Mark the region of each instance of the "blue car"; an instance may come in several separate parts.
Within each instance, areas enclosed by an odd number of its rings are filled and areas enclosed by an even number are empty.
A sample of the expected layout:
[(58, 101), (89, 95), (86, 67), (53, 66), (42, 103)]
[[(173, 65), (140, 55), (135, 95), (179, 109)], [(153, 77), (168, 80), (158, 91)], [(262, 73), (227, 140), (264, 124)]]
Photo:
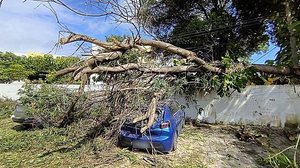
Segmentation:
[(140, 133), (140, 129), (147, 124), (147, 120), (141, 121), (134, 124), (130, 121), (126, 121), (121, 128), (119, 138), (119, 145), (122, 147), (131, 147), (134, 149), (155, 149), (163, 153), (167, 153), (173, 150), (176, 150), (177, 146), (177, 141), (178, 137), (181, 132), (185, 122), (185, 112), (181, 108), (181, 107), (177, 102), (173, 101), (168, 101), (168, 102), (158, 105), (156, 113), (155, 121), (151, 128), (150, 128), (143, 133), (144, 134)]

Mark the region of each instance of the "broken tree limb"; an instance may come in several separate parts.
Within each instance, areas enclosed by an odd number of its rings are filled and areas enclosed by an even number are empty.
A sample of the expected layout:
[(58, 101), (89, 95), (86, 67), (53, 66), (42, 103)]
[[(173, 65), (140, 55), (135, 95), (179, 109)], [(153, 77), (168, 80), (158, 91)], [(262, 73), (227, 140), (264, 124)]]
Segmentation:
[(93, 69), (86, 67), (67, 68), (58, 72), (57, 72), (56, 76), (61, 76), (68, 73), (72, 73), (73, 71), (74, 80), (79, 80), (81, 75), (85, 73), (89, 74), (98, 73), (104, 73), (111, 74), (122, 73), (130, 70), (134, 70), (139, 71), (144, 73), (163, 74), (173, 74), (187, 72), (202, 72), (203, 70), (198, 67), (194, 66), (183, 66), (163, 67), (155, 67), (157, 68), (150, 67), (146, 67), (138, 64), (132, 63), (128, 63), (130, 64), (126, 64), (118, 66), (112, 67), (114, 66), (98, 66)]
[(207, 62), (202, 59), (198, 57), (196, 53), (189, 50), (184, 49), (173, 45), (169, 43), (164, 42), (155, 40), (148, 40), (140, 39), (136, 41), (136, 44), (141, 45), (147, 45), (161, 49), (162, 49), (171, 53), (180, 55), (190, 61), (195, 63), (201, 67), (202, 67), (208, 71), (214, 72), (217, 73), (221, 73), (222, 71), (222, 69), (208, 64)]
[(81, 77), (87, 74), (87, 72), (91, 70), (91, 68), (89, 67), (85, 67), (81, 70), (76, 74), (75, 73), (74, 80), (76, 81), (80, 79), (81, 79)]
[(255, 64), (254, 64), (250, 65), (250, 66), (255, 68), (257, 71), (271, 74), (286, 75), (288, 75), (292, 73), (292, 70), (290, 68), (286, 67), (279, 67), (267, 65)]
[(97, 39), (84, 35), (71, 33), (68, 37), (61, 38), (59, 41), (60, 44), (62, 45), (78, 41), (84, 41), (92, 43), (102, 47), (106, 49), (115, 51), (118, 50), (122, 49), (122, 48), (118, 46), (113, 43), (105, 42), (103, 42)]
[(141, 128), (140, 132), (143, 133), (152, 126), (155, 120), (155, 115), (157, 107), (158, 102), (162, 95), (162, 93), (156, 93), (155, 92), (154, 97), (151, 102), (149, 106), (147, 114), (149, 118), (148, 121), (147, 125)]
[(85, 62), (86, 66), (78, 66), (70, 67), (57, 71), (55, 76), (57, 77), (65, 75), (71, 73), (73, 73), (73, 76), (76, 76), (83, 69), (88, 66), (93, 68), (97, 66), (99, 64), (103, 62), (115, 60), (122, 56), (122, 52), (118, 51), (116, 51), (114, 52), (102, 53), (87, 59)]
[(255, 68), (256, 71), (259, 72), (270, 74), (281, 75), (300, 75), (300, 71), (296, 68), (285, 67), (277, 66), (268, 65), (262, 64), (254, 64), (246, 65), (239, 63), (240, 64), (235, 64), (234, 68), (226, 70), (226, 73), (235, 72), (241, 71), (248, 68)]
[[(69, 73), (73, 72), (76, 80), (80, 79), (80, 76), (84, 74), (101, 73), (105, 72), (113, 74), (114, 73), (121, 73), (126, 71), (133, 70), (140, 71), (146, 73), (162, 73), (167, 74), (187, 72), (196, 72), (207, 71), (215, 73), (225, 73), (230, 72), (235, 70), (233, 69), (223, 69), (219, 66), (212, 65), (197, 56), (195, 52), (172, 45), (172, 44), (156, 40), (137, 39), (133, 41), (129, 39), (125, 39), (122, 43), (114, 39), (113, 42), (103, 42), (94, 38), (85, 35), (75, 34), (71, 33), (68, 37), (59, 39), (61, 44), (65, 44), (70, 43), (76, 41), (84, 41), (92, 43), (102, 47), (112, 52), (103, 53), (93, 57), (85, 61), (85, 65), (78, 67), (67, 68), (63, 70), (57, 72), (56, 76), (60, 76)], [(116, 60), (119, 59), (126, 50), (134, 48), (138, 49), (143, 46), (149, 46), (163, 50), (174, 54), (179, 55), (185, 59), (196, 64), (198, 66), (185, 66), (163, 67), (146, 67), (139, 65), (135, 63), (130, 63), (118, 66), (102, 66), (100, 62)], [(280, 67), (265, 65), (253, 64), (248, 65), (243, 65), (241, 68), (237, 68), (239, 71), (250, 67), (254, 67), (257, 71), (270, 74), (287, 75), (300, 75), (300, 71), (296, 69), (288, 67)]]
[(119, 51), (115, 51), (113, 52), (103, 53), (93, 56), (92, 57), (87, 59), (86, 62), (88, 66), (93, 66), (97, 65), (102, 62), (111, 61), (118, 59), (123, 53)]
[[(136, 45), (142, 45), (140, 46), (146, 45), (154, 47), (170, 52), (170, 53), (177, 54), (185, 58), (190, 61), (195, 63), (204, 69), (211, 72), (220, 73), (222, 72), (222, 69), (213, 66), (208, 64), (207, 62), (202, 59), (198, 57), (196, 53), (179, 47), (173, 45), (169, 43), (164, 42), (155, 40), (149, 40), (139, 39), (135, 41)], [(77, 41), (84, 41), (92, 43), (112, 51), (125, 50), (130, 49), (130, 48), (135, 46), (135, 45), (129, 45), (118, 43), (116, 41), (112, 43), (104, 42), (101, 41), (91, 37), (85, 36), (87, 35), (73, 34), (73, 33), (68, 36), (70, 37), (62, 38), (60, 40), (60, 44), (66, 44)]]
[(140, 71), (146, 73), (155, 73), (168, 74), (186, 72), (202, 72), (202, 70), (197, 67), (193, 66), (183, 66), (165, 67), (160, 67), (154, 68), (142, 66), (143, 65), (132, 63), (128, 63), (130, 64), (126, 64), (118, 66), (113, 67), (107, 66), (98, 66), (95, 68), (91, 70), (86, 70), (82, 73), (89, 73), (87, 74), (98, 73), (111, 73), (109, 74), (116, 73), (120, 73), (131, 70), (135, 70)]
[(85, 87), (85, 85), (86, 85), (88, 81), (89, 75), (85, 74), (84, 74), (82, 75), (81, 76), (81, 82), (78, 93), (78, 96), (82, 95), (84, 91)]
[(156, 99), (156, 97), (153, 97), (148, 107), (148, 109), (146, 113), (133, 119), (132, 123), (134, 123), (134, 124), (140, 121), (142, 121), (148, 118), (149, 118), (149, 117), (151, 114), (153, 107), (154, 109), (153, 103), (155, 103)]
[(76, 67), (71, 67), (60, 70), (56, 72), (55, 76), (57, 77), (65, 75), (73, 72), (79, 68), (81, 67), (79, 66), (74, 66)]
[(86, 65), (79, 68), (75, 70), (73, 74), (74, 80), (79, 80), (81, 75), (83, 71), (87, 71), (92, 69), (104, 62), (108, 61), (112, 61), (118, 59), (122, 54), (122, 52), (116, 51), (114, 52), (102, 53), (97, 55), (90, 58), (85, 61)]

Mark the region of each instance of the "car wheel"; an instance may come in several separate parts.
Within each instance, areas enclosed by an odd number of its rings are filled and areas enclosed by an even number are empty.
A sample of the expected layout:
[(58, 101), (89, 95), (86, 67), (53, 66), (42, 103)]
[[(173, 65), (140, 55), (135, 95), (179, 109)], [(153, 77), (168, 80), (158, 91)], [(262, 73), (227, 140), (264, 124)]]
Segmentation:
[(177, 149), (178, 137), (178, 133), (176, 132), (174, 136), (173, 144), (172, 151), (175, 151)]

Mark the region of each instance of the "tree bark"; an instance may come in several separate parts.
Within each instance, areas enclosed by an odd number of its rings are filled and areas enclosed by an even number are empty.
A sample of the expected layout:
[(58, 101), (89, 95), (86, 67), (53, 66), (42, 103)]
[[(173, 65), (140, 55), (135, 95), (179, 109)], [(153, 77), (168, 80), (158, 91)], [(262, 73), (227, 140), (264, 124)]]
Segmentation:
[(222, 69), (210, 65), (202, 59), (198, 57), (196, 53), (179, 47), (173, 45), (169, 43), (161, 42), (163, 41), (151, 40), (147, 40), (141, 39), (136, 42), (136, 43), (140, 45), (148, 45), (154, 47), (159, 48), (174, 54), (177, 54), (185, 58), (190, 61), (195, 63), (204, 69), (211, 72), (220, 73), (222, 72)]
[(146, 45), (158, 48), (169, 52), (175, 54), (177, 54), (185, 58), (190, 61), (195, 63), (205, 70), (217, 73), (221, 73), (222, 69), (210, 65), (206, 62), (200, 58), (198, 58), (196, 53), (173, 45), (169, 43), (164, 42), (155, 40), (149, 40), (139, 39), (135, 41), (135, 44), (129, 45), (130, 44), (126, 45), (125, 44), (121, 45), (116, 43), (113, 43), (103, 42), (94, 38), (89, 37), (85, 35), (75, 34), (70, 34), (69, 37), (63, 38), (60, 39), (60, 44), (66, 44), (77, 41), (84, 41), (92, 43), (112, 51), (117, 51), (131, 49), (129, 48), (134, 47), (139, 48), (134, 45)]
[(146, 73), (153, 73), (166, 74), (170, 74), (186, 72), (200, 72), (204, 71), (200, 69), (200, 68), (192, 66), (183, 66), (165, 67), (156, 67), (158, 68), (146, 67), (138, 64), (132, 63), (128, 63), (130, 64), (126, 64), (118, 66), (113, 67), (107, 66), (98, 66), (91, 70), (86, 70), (82, 72), (85, 73), (89, 73), (87, 74), (98, 73), (105, 73), (103, 72), (110, 74), (116, 73), (120, 73), (131, 70), (134, 70)]
[(290, 0), (288, 0), (285, 2), (286, 12), (286, 16), (288, 28), (290, 36), (289, 35), (291, 51), (291, 56), (292, 66), (294, 69), (298, 69), (299, 67), (299, 59), (297, 53), (297, 47), (295, 33), (293, 29), (291, 28), (292, 20), (293, 22), (292, 14), (290, 6)]
[[(57, 72), (56, 76), (60, 76), (68, 73), (75, 72), (74, 75), (79, 79), (78, 73), (85, 73), (89, 74), (94, 73), (101, 73), (105, 72), (110, 73), (121, 73), (130, 70), (135, 70), (140, 71), (146, 73), (166, 73), (164, 74), (187, 72), (196, 72), (207, 71), (217, 73), (226, 73), (226, 70), (208, 63), (201, 58), (197, 57), (196, 53), (173, 45), (165, 42), (154, 40), (138, 39), (131, 44), (128, 44), (133, 41), (127, 40), (128, 43), (122, 43), (114, 42), (110, 43), (101, 41), (84, 35), (76, 34), (70, 34), (69, 37), (64, 38), (60, 39), (60, 44), (65, 44), (70, 43), (76, 41), (84, 41), (92, 43), (100, 46), (107, 49), (113, 52), (103, 53), (90, 59), (86, 61), (87, 65), (92, 69), (86, 69), (77, 67), (67, 68)], [(105, 61), (109, 61), (117, 59), (123, 54), (124, 50), (135, 48), (139, 49), (142, 46), (150, 46), (164, 50), (169, 52), (175, 54), (179, 55), (188, 60), (196, 64), (198, 66), (185, 66), (163, 67), (144, 67), (138, 64), (132, 63), (127, 64), (114, 67), (104, 66), (98, 65), (97, 63)], [(293, 57), (294, 67), (282, 67), (272, 66), (260, 64), (252, 64), (244, 66), (244, 68), (253, 67), (257, 69), (257, 71), (271, 74), (286, 75), (292, 75), (290, 74), (300, 75), (300, 71), (298, 70), (297, 61), (299, 62), (299, 60), (294, 53)], [(292, 51), (295, 51), (295, 47), (293, 47)]]
[(79, 68), (81, 67), (79, 66), (74, 66), (76, 67), (71, 67), (60, 70), (56, 72), (55, 76), (57, 77), (65, 75), (73, 72)]

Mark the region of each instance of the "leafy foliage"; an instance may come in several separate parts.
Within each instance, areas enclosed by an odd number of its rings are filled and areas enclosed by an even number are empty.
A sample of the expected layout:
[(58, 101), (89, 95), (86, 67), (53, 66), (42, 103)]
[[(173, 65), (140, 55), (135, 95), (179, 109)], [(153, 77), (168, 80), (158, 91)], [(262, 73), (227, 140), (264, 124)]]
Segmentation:
[(5, 82), (3, 83), (11, 82), (17, 80), (23, 80), (27, 78), (29, 76), (27, 75), (33, 74), (33, 71), (25, 67), (25, 59), (21, 57), (16, 56), (15, 54), (7, 52), (8, 53), (1, 53), (0, 51), (0, 82)]
[[(253, 1), (237, 0), (220, 2), (215, 0), (204, 1), (198, 0), (185, 1), (181, 0), (163, 0), (159, 1), (146, 1), (144, 13), (147, 17), (141, 17), (142, 24), (152, 32), (161, 40), (169, 42), (177, 46), (196, 52), (198, 56), (209, 62), (219, 62), (227, 72), (223, 74), (209, 74), (212, 76), (205, 76), (201, 73), (192, 75), (192, 80), (188, 76), (186, 87), (187, 90), (198, 88), (209, 90), (209, 88), (217, 89), (220, 95), (230, 95), (231, 89), (239, 91), (248, 84), (284, 84), (293, 82), (298, 83), (291, 77), (280, 77), (279, 80), (271, 80), (279, 78), (275, 75), (270, 75), (262, 73), (256, 73), (254, 69), (250, 68), (235, 72), (231, 71), (236, 68), (237, 64), (249, 64), (249, 58), (254, 52), (266, 51), (270, 41), (281, 48), (277, 56), (276, 60), (268, 60), (267, 64), (271, 65), (286, 66), (291, 66), (291, 54), (288, 25), (286, 19), (285, 0), (271, 0)], [(300, 44), (300, 28), (299, 24), (300, 12), (300, 5), (299, 0), (294, 1), (289, 1), (293, 19), (292, 27), (296, 36), (298, 49)], [(175, 58), (174, 65), (182, 65)]]
[(0, 101), (0, 119), (9, 117), (12, 113), (14, 109), (16, 104), (15, 101), (9, 99), (5, 99), (1, 98)]
[(22, 90), (20, 92), (21, 96), (20, 100), (23, 105), (25, 105), (27, 114), (30, 116), (39, 118), (49, 126), (58, 126), (60, 122), (66, 114), (71, 103), (72, 96), (72, 92), (66, 88), (60, 88), (52, 86), (46, 84), (42, 84), (41, 88), (37, 88), (37, 85), (24, 85)]
[[(31, 78), (37, 80), (44, 75), (44, 78), (46, 78), (45, 74), (50, 74), (48, 79), (51, 79), (51, 75), (58, 70), (71, 66), (80, 60), (78, 57), (54, 57), (48, 54), (45, 55), (41, 54), (32, 54), (26, 57), (24, 56), (18, 56), (12, 53), (7, 52), (2, 54), (0, 51), (0, 82), (8, 83), (14, 81), (23, 80)], [(67, 81), (67, 77), (60, 79), (56, 82), (63, 82)]]
[[(147, 14), (150, 15), (145, 22), (147, 23), (146, 27), (156, 34), (161, 39), (181, 47), (197, 52), (199, 57), (206, 59), (207, 61), (216, 60), (221, 60), (225, 53), (230, 51), (232, 59), (236, 61), (240, 57), (249, 57), (252, 53), (260, 50), (260, 45), (268, 43), (268, 35), (265, 33), (266, 29), (265, 19), (275, 14), (279, 9), (281, 10), (280, 2), (275, 2), (267, 0), (253, 2), (245, 1), (228, 1), (220, 2), (213, 0), (208, 1), (196, 0), (189, 1), (179, 0), (164, 0), (153, 2), (153, 4), (148, 6)], [(151, 18), (149, 23), (148, 18)]]

